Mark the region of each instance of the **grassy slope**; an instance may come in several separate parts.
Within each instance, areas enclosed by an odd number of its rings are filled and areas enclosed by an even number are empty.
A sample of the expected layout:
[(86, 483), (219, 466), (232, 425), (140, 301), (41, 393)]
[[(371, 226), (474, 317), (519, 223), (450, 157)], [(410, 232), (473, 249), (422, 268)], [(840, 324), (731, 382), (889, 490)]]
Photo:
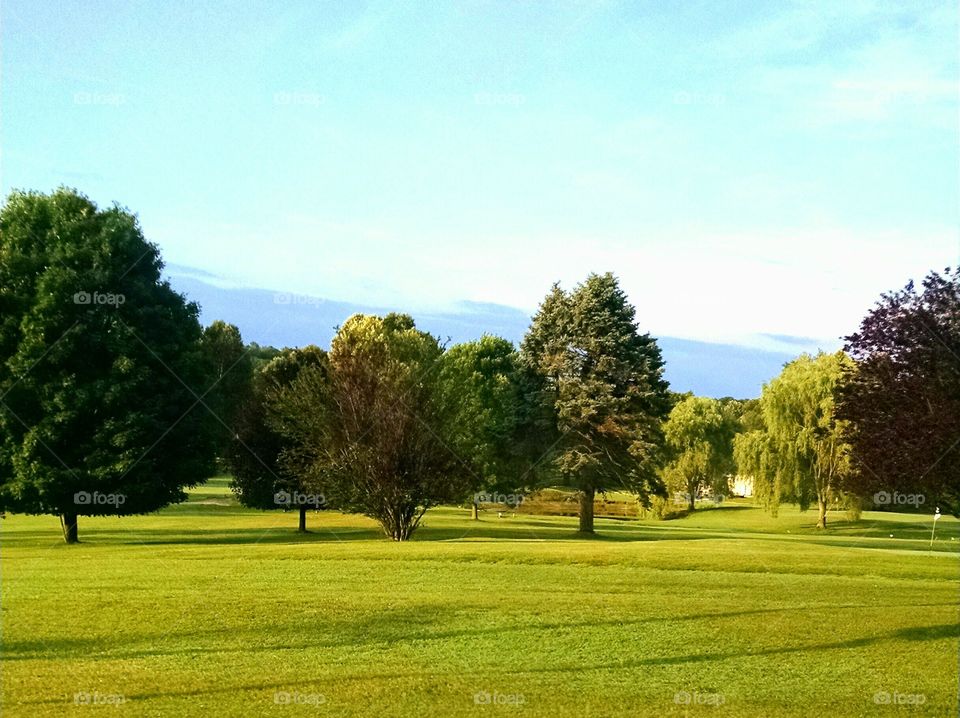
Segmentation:
[[(297, 538), (294, 514), (251, 512), (233, 506), (221, 479), (195, 491), (190, 502), (147, 517), (81, 519), (81, 546), (63, 546), (54, 517), (11, 516), (3, 521), (3, 715), (121, 714), (132, 715), (591, 715), (844, 716), (898, 714), (957, 715), (958, 608), (960, 525), (950, 517), (940, 521), (936, 551), (927, 551), (929, 525), (909, 516), (869, 514), (856, 526), (840, 522), (823, 536), (810, 527), (814, 517), (785, 509), (776, 521), (744, 504), (703, 511), (676, 521), (599, 521), (600, 540), (577, 538), (574, 519), (524, 516), (470, 522), (464, 510), (433, 510), (413, 542), (402, 546), (383, 540), (370, 520), (336, 514), (310, 515), (313, 534)], [(124, 694), (124, 706), (74, 707), (73, 693)], [(926, 703), (918, 708), (875, 705), (874, 693), (924, 694)], [(523, 706), (476, 706), (477, 691), (523, 694)], [(274, 705), (275, 691), (325, 696), (323, 706)], [(676, 692), (723, 695), (724, 705), (676, 705)]]

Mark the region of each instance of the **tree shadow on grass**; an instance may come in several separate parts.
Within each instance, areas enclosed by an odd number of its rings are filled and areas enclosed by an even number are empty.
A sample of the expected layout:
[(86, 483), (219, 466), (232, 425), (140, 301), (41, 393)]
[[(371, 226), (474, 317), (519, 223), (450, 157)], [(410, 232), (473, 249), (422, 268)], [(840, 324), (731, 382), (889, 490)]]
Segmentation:
[(811, 651), (816, 652), (855, 649), (890, 641), (904, 640), (913, 641), (928, 641), (952, 638), (960, 638), (960, 625), (954, 623), (930, 626), (912, 627), (897, 630), (884, 635), (864, 637), (821, 644), (778, 647), (746, 652), (710, 653), (648, 658), (624, 662), (566, 666), (519, 670), (517, 674), (558, 673), (581, 673), (600, 670), (639, 668), (650, 666), (711, 662), (747, 658), (790, 654)]
[[(526, 633), (632, 627), (655, 624), (673, 624), (794, 613), (813, 608), (794, 606), (692, 614), (650, 616), (641, 618), (576, 621), (550, 621), (517, 625), (473, 627), (443, 630), (444, 626), (462, 621), (463, 609), (432, 604), (371, 612), (347, 619), (317, 620), (313, 626), (308, 619), (268, 627), (272, 642), (264, 643), (265, 626), (257, 626), (245, 629), (223, 628), (180, 632), (172, 635), (162, 632), (129, 637), (131, 643), (152, 643), (149, 648), (105, 646), (105, 637), (63, 637), (46, 640), (5, 641), (4, 661), (56, 659), (113, 661), (169, 656), (309, 650), (331, 650), (348, 648), (389, 649), (402, 643), (499, 637), (516, 639)], [(960, 636), (960, 624), (945, 624), (937, 626), (914, 626), (901, 629), (885, 636), (873, 636), (825, 645), (770, 649), (746, 654), (710, 654), (710, 660), (752, 655), (832, 648), (852, 648), (892, 639), (923, 641)], [(822, 611), (870, 609), (887, 611), (891, 609), (953, 607), (953, 603), (925, 604), (851, 604), (815, 607)], [(658, 660), (662, 662), (687, 662), (693, 656)], [(177, 644), (169, 647), (161, 646), (167, 640)], [(201, 645), (182, 645), (192, 639)]]
[[(554, 673), (586, 673), (594, 671), (622, 671), (626, 669), (653, 666), (693, 664), (789, 654), (812, 651), (819, 653), (824, 651), (857, 649), (889, 641), (929, 641), (960, 637), (960, 625), (951, 624), (905, 628), (881, 635), (811, 645), (775, 647), (758, 651), (692, 654), (644, 658), (630, 661), (609, 662), (586, 665), (581, 664), (520, 669), (513, 671), (514, 675), (530, 675)], [(298, 680), (294, 682), (264, 682), (225, 685), (221, 682), (205, 688), (136, 693), (128, 692), (124, 695), (128, 701), (181, 697), (186, 698), (260, 690), (264, 691), (290, 689), (304, 690), (304, 685), (323, 684), (329, 681), (329, 675), (322, 678)], [(427, 672), (413, 670), (405, 672), (347, 674), (335, 676), (338, 682), (373, 681), (436, 678), (448, 678), (453, 675), (462, 676), (464, 671), (456, 670)], [(49, 705), (61, 703), (66, 699), (59, 697), (21, 701), (27, 705)], [(257, 650), (277, 650), (268, 648), (261, 648)], [(317, 647), (313, 644), (301, 648)]]
[[(580, 534), (575, 519), (521, 515), (500, 519), (488, 517), (480, 521), (471, 521), (451, 512), (449, 507), (441, 507), (439, 513), (427, 513), (424, 524), (410, 538), (413, 543), (433, 542), (564, 541), (611, 543), (719, 540), (735, 540), (746, 537), (752, 540), (796, 541), (827, 546), (884, 549), (894, 548), (919, 551), (923, 546), (906, 542), (930, 538), (926, 530), (892, 523), (888, 526), (875, 523), (867, 527), (853, 523), (838, 523), (824, 531), (802, 529), (791, 533), (748, 527), (689, 526), (668, 522), (654, 524), (612, 519), (598, 519), (595, 534)], [(223, 514), (208, 514), (212, 522), (195, 521), (202, 528), (184, 527), (185, 515), (171, 513), (159, 515), (176, 523), (168, 528), (159, 525), (155, 517), (146, 528), (98, 528), (96, 524), (81, 524), (81, 545), (189, 545), (298, 544), (363, 541), (390, 542), (377, 525), (370, 520), (357, 517), (351, 519), (368, 525), (330, 525), (323, 515), (311, 516), (306, 535), (295, 530), (296, 514), (277, 514), (278, 523), (268, 526), (225, 528), (217, 526)], [(3, 528), (4, 545), (17, 547), (42, 542), (56, 545), (61, 537), (58, 527), (52, 522), (49, 530)], [(960, 545), (945, 541), (935, 547), (939, 552), (958, 553)], [(710, 511), (750, 510), (736, 505)], [(891, 532), (895, 534), (897, 545), (889, 544)], [(242, 518), (251, 516), (247, 513), (237, 513)]]
[[(324, 527), (318, 525), (304, 533), (298, 532), (295, 527), (248, 528), (227, 529), (221, 528), (200, 529), (178, 528), (151, 528), (142, 530), (107, 529), (90, 528), (80, 534), (80, 546), (133, 545), (180, 545), (301, 544), (346, 541), (364, 541), (384, 539), (384, 535), (378, 528), (352, 527)], [(63, 543), (58, 531), (31, 531), (12, 531), (4, 535), (4, 542), (7, 547), (15, 545), (36, 545), (38, 540), (48, 539), (52, 544)]]
[[(181, 527), (136, 529), (81, 527), (80, 545), (186, 545), (299, 544), (360, 541), (392, 542), (377, 525), (348, 527), (324, 525), (321, 520), (308, 527), (308, 533), (299, 533), (294, 527), (282, 526), (242, 528), (191, 528)], [(411, 543), (440, 542), (548, 541), (591, 541), (607, 543), (670, 540), (699, 540), (728, 537), (722, 532), (710, 530), (701, 531), (667, 532), (656, 528), (637, 525), (600, 527), (595, 534), (581, 534), (573, 528), (546, 521), (527, 520), (522, 523), (483, 521), (465, 526), (423, 525), (410, 538)], [(9, 530), (3, 533), (6, 546), (36, 545), (40, 540), (56, 544), (61, 540), (59, 530), (54, 527), (49, 530)]]

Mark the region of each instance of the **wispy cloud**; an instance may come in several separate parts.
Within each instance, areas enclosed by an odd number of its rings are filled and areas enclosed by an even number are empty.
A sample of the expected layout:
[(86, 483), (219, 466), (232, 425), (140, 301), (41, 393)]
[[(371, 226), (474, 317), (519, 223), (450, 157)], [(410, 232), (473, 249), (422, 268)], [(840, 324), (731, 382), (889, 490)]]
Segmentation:
[(716, 45), (721, 57), (753, 67), (745, 74), (752, 89), (770, 101), (772, 107), (781, 106), (784, 119), (813, 129), (853, 123), (860, 127), (871, 124), (909, 123), (916, 127), (955, 129), (958, 94), (957, 67), (957, 7), (950, 3), (880, 3), (855, 1), (839, 3), (792, 3), (773, 18), (751, 24), (723, 38)]

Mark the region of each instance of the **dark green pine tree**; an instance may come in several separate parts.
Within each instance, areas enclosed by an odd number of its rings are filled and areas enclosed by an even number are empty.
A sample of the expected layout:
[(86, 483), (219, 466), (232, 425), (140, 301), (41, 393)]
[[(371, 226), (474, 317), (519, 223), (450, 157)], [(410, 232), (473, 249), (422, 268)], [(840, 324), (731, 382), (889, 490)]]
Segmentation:
[(638, 332), (634, 311), (612, 273), (600, 275), (593, 274), (567, 294), (555, 284), (541, 306), (521, 347), (522, 359), (542, 377), (541, 400), (552, 413), (555, 423), (550, 454), (553, 473), (544, 478), (551, 483), (569, 486), (580, 491), (580, 532), (593, 533), (593, 499), (597, 491), (628, 490), (637, 493), (643, 502), (652, 494), (662, 495), (665, 491), (657, 473), (663, 441), (661, 426), (670, 409), (668, 386), (663, 377), (664, 362), (655, 338)]
[(136, 217), (118, 207), (102, 210), (74, 190), (60, 189), (49, 195), (31, 192), (12, 192), (0, 212), (0, 510), (60, 515), (66, 542), (77, 541), (77, 515), (133, 514), (150, 512), (185, 498), (184, 488), (204, 481), (213, 469), (212, 421), (201, 399), (209, 381), (200, 349), (201, 330), (197, 305), (189, 304), (161, 278), (162, 263), (157, 247), (144, 239)]

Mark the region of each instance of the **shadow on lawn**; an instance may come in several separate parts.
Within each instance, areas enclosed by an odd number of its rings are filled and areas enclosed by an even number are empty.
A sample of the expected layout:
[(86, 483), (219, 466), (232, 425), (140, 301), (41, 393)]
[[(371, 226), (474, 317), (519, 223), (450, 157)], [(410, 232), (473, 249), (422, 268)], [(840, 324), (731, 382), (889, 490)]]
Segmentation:
[[(801, 646), (787, 646), (745, 652), (709, 653), (654, 657), (628, 661), (518, 669), (513, 675), (556, 673), (580, 673), (668, 665), (679, 665), (798, 653), (802, 652), (856, 649), (888, 641), (929, 641), (960, 637), (960, 625), (950, 624), (904, 628), (882, 635)], [(130, 701), (175, 697), (190, 697), (221, 694), (252, 690), (280, 690), (291, 687), (302, 688), (307, 681), (298, 680), (295, 685), (288, 682), (227, 685), (217, 683), (208, 688), (137, 693), (129, 692), (125, 697)], [(434, 677), (441, 678), (453, 674), (440, 672), (428, 674), (413, 670), (403, 673), (371, 673), (336, 675), (336, 681), (343, 682)], [(207, 652), (231, 652), (220, 649), (182, 649), (175, 652), (151, 651), (129, 654), (111, 654), (103, 657), (113, 659), (118, 658), (192, 654)], [(279, 646), (261, 646), (255, 650), (275, 650), (331, 647), (321, 642)], [(367, 632), (357, 630), (348, 643), (338, 642), (337, 646), (386, 642), (370, 640)], [(27, 701), (23, 704), (43, 705), (63, 703), (63, 696)], [(775, 611), (780, 609), (762, 609), (757, 611), (733, 612), (716, 616), (734, 616)], [(616, 622), (617, 626), (669, 619), (643, 619), (638, 621)], [(457, 637), (463, 633), (459, 632), (425, 638)], [(706, 616), (698, 615), (673, 620), (701, 619)], [(581, 624), (564, 624), (564, 627), (577, 627)], [(329, 681), (331, 677), (325, 676), (320, 682)], [(590, 626), (603, 625), (601, 621)], [(249, 651), (238, 647), (236, 651)], [(396, 644), (394, 639), (388, 646)]]
[[(295, 516), (289, 525), (284, 524), (265, 527), (237, 528), (190, 528), (182, 527), (160, 528), (153, 526), (147, 528), (133, 527), (129, 529), (117, 528), (99, 528), (94, 525), (84, 525), (81, 520), (80, 546), (129, 545), (223, 545), (246, 544), (297, 544), (321, 542), (387, 540), (382, 531), (375, 527), (352, 527), (325, 526), (318, 522), (305, 533), (296, 531)], [(60, 546), (71, 549), (64, 544), (59, 530), (54, 526), (47, 530), (8, 530), (3, 533), (4, 544), (9, 546), (30, 544), (34, 545), (39, 541), (48, 540), (53, 547)]]
[[(314, 518), (306, 533), (297, 532), (293, 524), (289, 524), (246, 528), (190, 528), (186, 527), (106, 528), (81, 524), (80, 545), (196, 545), (297, 544), (360, 541), (391, 542), (374, 523), (367, 527), (325, 525), (322, 517)], [(418, 528), (411, 539), (412, 543), (465, 541), (478, 542), (506, 540), (521, 541), (573, 541), (624, 542), (675, 540), (700, 540), (729, 537), (723, 531), (694, 529), (679, 532), (663, 530), (657, 527), (611, 521), (605, 525), (599, 525), (595, 534), (582, 534), (575, 530), (575, 522), (565, 525), (530, 518), (480, 521), (447, 526), (445, 516), (434, 524), (431, 520)], [(59, 531), (54, 523), (49, 530), (4, 530), (4, 543), (11, 546), (48, 541), (55, 546), (63, 543)]]
[[(415, 543), (433, 542), (556, 541), (591, 541), (607, 543), (720, 540), (735, 540), (748, 536), (751, 540), (800, 541), (835, 547), (920, 550), (926, 547), (913, 542), (930, 540), (926, 527), (896, 522), (873, 521), (862, 523), (838, 521), (824, 532), (806, 526), (787, 532), (757, 527), (684, 525), (680, 520), (649, 523), (632, 520), (598, 519), (596, 534), (582, 534), (576, 531), (576, 519), (521, 514), (501, 519), (487, 515), (481, 521), (472, 521), (450, 507), (442, 507), (429, 513), (411, 539)], [(362, 541), (389, 541), (375, 523), (368, 521), (366, 526), (330, 524), (330, 519), (321, 513), (308, 515), (308, 534), (295, 531), (296, 513), (263, 512), (262, 516), (273, 515), (277, 522), (267, 526), (226, 528), (211, 524), (209, 529), (184, 525), (193, 518), (172, 510), (152, 519), (149, 526), (98, 528), (96, 524), (81, 523), (81, 545), (197, 545), (298, 544)], [(54, 518), (48, 530), (22, 530), (3, 528), (4, 544), (17, 546), (40, 541), (55, 545), (61, 540)], [(938, 535), (934, 551), (956, 553), (960, 545), (949, 540), (956, 532), (952, 526)], [(729, 506), (705, 512), (749, 511), (748, 507)], [(250, 511), (236, 511), (239, 518), (250, 517)], [(217, 512), (218, 520), (225, 515)]]
[[(463, 622), (463, 610), (440, 605), (431, 605), (373, 612), (350, 619), (318, 620), (315, 626), (305, 627), (304, 622), (241, 628), (234, 627), (169, 634), (164, 632), (123, 637), (126, 643), (148, 643), (150, 648), (125, 647), (123, 641), (106, 648), (104, 636), (85, 638), (65, 637), (48, 640), (6, 641), (4, 660), (73, 659), (127, 660), (167, 656), (307, 650), (325, 650), (345, 648), (393, 648), (402, 643), (459, 639), (492, 639), (532, 632), (586, 630), (733, 619), (810, 610), (808, 606), (752, 609), (721, 612), (655, 616), (627, 620), (550, 621), (506, 626), (463, 628), (443, 631), (443, 626)], [(762, 655), (815, 649), (861, 647), (884, 639), (931, 640), (960, 636), (960, 624), (945, 624), (940, 626), (917, 626), (901, 629), (891, 634), (821, 645), (771, 649), (743, 654), (711, 654), (705, 657), (690, 656), (642, 661), (637, 664), (686, 662), (693, 659), (712, 660), (749, 655)], [(925, 604), (848, 604), (818, 608), (831, 611), (864, 609), (883, 610), (910, 608), (953, 607), (953, 603)], [(272, 643), (263, 641), (265, 630), (275, 639)], [(600, 664), (583, 670), (599, 669), (609, 664)], [(162, 647), (164, 641), (172, 641), (174, 646)], [(192, 639), (201, 645), (183, 645)]]
[(517, 674), (532, 673), (573, 673), (612, 669), (637, 668), (646, 666), (709, 662), (745, 658), (789, 654), (810, 651), (844, 650), (865, 647), (888, 641), (904, 640), (913, 641), (927, 641), (951, 638), (960, 638), (960, 625), (952, 623), (942, 625), (903, 628), (884, 635), (866, 637), (840, 641), (809, 645), (779, 647), (747, 652), (695, 654), (671, 657), (650, 658), (624, 662), (566, 666), (535, 669), (518, 670)]

